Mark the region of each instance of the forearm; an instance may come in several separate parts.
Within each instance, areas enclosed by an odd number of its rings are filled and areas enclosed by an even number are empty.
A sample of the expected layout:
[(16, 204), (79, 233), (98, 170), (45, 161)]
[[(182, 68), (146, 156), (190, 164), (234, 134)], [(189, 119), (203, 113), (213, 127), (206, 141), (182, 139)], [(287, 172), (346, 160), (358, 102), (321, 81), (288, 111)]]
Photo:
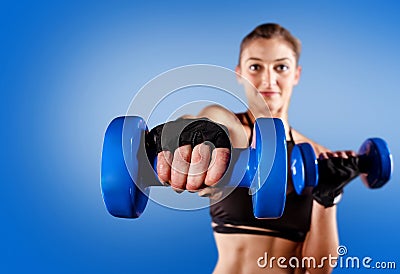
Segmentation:
[[(315, 258), (316, 264), (317, 267), (312, 267), (308, 269), (309, 273), (329, 273), (333, 270), (330, 264), (330, 258), (337, 257), (337, 248), (339, 243), (337, 226), (336, 211), (336, 206), (325, 208), (315, 201), (314, 201), (313, 205), (311, 225), (309, 232), (304, 243), (302, 253), (303, 257)], [(331, 262), (331, 264), (335, 262)]]

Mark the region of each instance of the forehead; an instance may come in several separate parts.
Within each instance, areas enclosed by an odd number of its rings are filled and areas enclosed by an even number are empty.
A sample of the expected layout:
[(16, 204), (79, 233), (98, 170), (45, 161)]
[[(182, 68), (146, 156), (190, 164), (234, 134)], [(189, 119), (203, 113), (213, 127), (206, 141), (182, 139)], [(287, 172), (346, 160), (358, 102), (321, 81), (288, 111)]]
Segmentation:
[(278, 59), (287, 58), (295, 63), (296, 60), (294, 52), (288, 43), (282, 39), (277, 38), (267, 39), (262, 38), (258, 38), (248, 43), (243, 50), (241, 56), (241, 61), (245, 61), (250, 58), (255, 58), (260, 59), (266, 61), (273, 61)]

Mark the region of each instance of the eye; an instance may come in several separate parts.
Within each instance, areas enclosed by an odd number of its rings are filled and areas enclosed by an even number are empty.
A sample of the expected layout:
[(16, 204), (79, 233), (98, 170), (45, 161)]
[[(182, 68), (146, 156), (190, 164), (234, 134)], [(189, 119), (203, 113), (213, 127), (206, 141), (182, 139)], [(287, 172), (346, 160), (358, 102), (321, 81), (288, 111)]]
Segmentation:
[(283, 64), (280, 64), (276, 66), (275, 69), (280, 72), (286, 71), (290, 69), (289, 68), (287, 65)]
[(252, 71), (256, 71), (260, 70), (260, 65), (256, 64), (253, 64), (249, 66), (249, 70)]

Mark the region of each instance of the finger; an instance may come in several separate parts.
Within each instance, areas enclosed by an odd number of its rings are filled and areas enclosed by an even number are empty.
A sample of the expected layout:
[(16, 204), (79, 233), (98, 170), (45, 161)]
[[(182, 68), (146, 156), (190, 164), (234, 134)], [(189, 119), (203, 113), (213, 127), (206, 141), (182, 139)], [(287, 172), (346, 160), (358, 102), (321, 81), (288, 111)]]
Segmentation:
[(175, 150), (173, 159), (172, 163), (171, 178), (171, 187), (175, 190), (179, 192), (184, 190), (186, 186), (187, 175), (189, 169), (192, 150), (190, 145), (186, 145), (180, 147)]
[(208, 197), (212, 195), (214, 193), (215, 189), (215, 188), (210, 187), (206, 187), (204, 188), (199, 190), (197, 193), (200, 197)]
[(171, 152), (169, 151), (163, 151), (157, 154), (157, 172), (160, 182), (170, 184), (171, 178), (171, 166), (173, 157)]
[(324, 159), (328, 159), (329, 158), (326, 152), (323, 152), (319, 154), (319, 159), (322, 159), (320, 160)]
[(228, 166), (230, 159), (230, 150), (227, 148), (217, 148), (213, 150), (212, 154), (211, 161), (204, 183), (209, 186), (211, 186), (215, 184), (221, 179), (225, 172)]
[(191, 157), (191, 160), (187, 180), (186, 189), (191, 191), (198, 190), (202, 186), (204, 181), (206, 177), (208, 167), (210, 163), (211, 153), (210, 147), (206, 144), (202, 143), (194, 147)]
[(215, 202), (220, 200), (223, 196), (223, 192), (222, 188), (216, 187), (206, 187), (197, 192), (200, 197), (209, 197)]
[(336, 153), (338, 152), (326, 152), (326, 153), (329, 159), (330, 158), (338, 157), (340, 156)]
[(349, 156), (347, 157), (357, 157), (357, 155), (355, 151), (351, 150), (348, 150), (344, 152)]
[(348, 155), (347, 155), (346, 151), (336, 151), (335, 153), (339, 156), (336, 156), (344, 159), (348, 159)]

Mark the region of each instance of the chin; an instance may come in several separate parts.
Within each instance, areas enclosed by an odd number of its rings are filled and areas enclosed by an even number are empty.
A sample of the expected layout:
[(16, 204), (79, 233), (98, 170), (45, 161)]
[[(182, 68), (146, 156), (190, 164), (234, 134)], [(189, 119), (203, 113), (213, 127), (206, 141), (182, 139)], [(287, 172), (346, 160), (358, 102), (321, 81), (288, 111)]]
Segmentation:
[(282, 104), (280, 102), (276, 102), (276, 100), (269, 98), (264, 98), (264, 101), (271, 111), (280, 109), (282, 108)]

